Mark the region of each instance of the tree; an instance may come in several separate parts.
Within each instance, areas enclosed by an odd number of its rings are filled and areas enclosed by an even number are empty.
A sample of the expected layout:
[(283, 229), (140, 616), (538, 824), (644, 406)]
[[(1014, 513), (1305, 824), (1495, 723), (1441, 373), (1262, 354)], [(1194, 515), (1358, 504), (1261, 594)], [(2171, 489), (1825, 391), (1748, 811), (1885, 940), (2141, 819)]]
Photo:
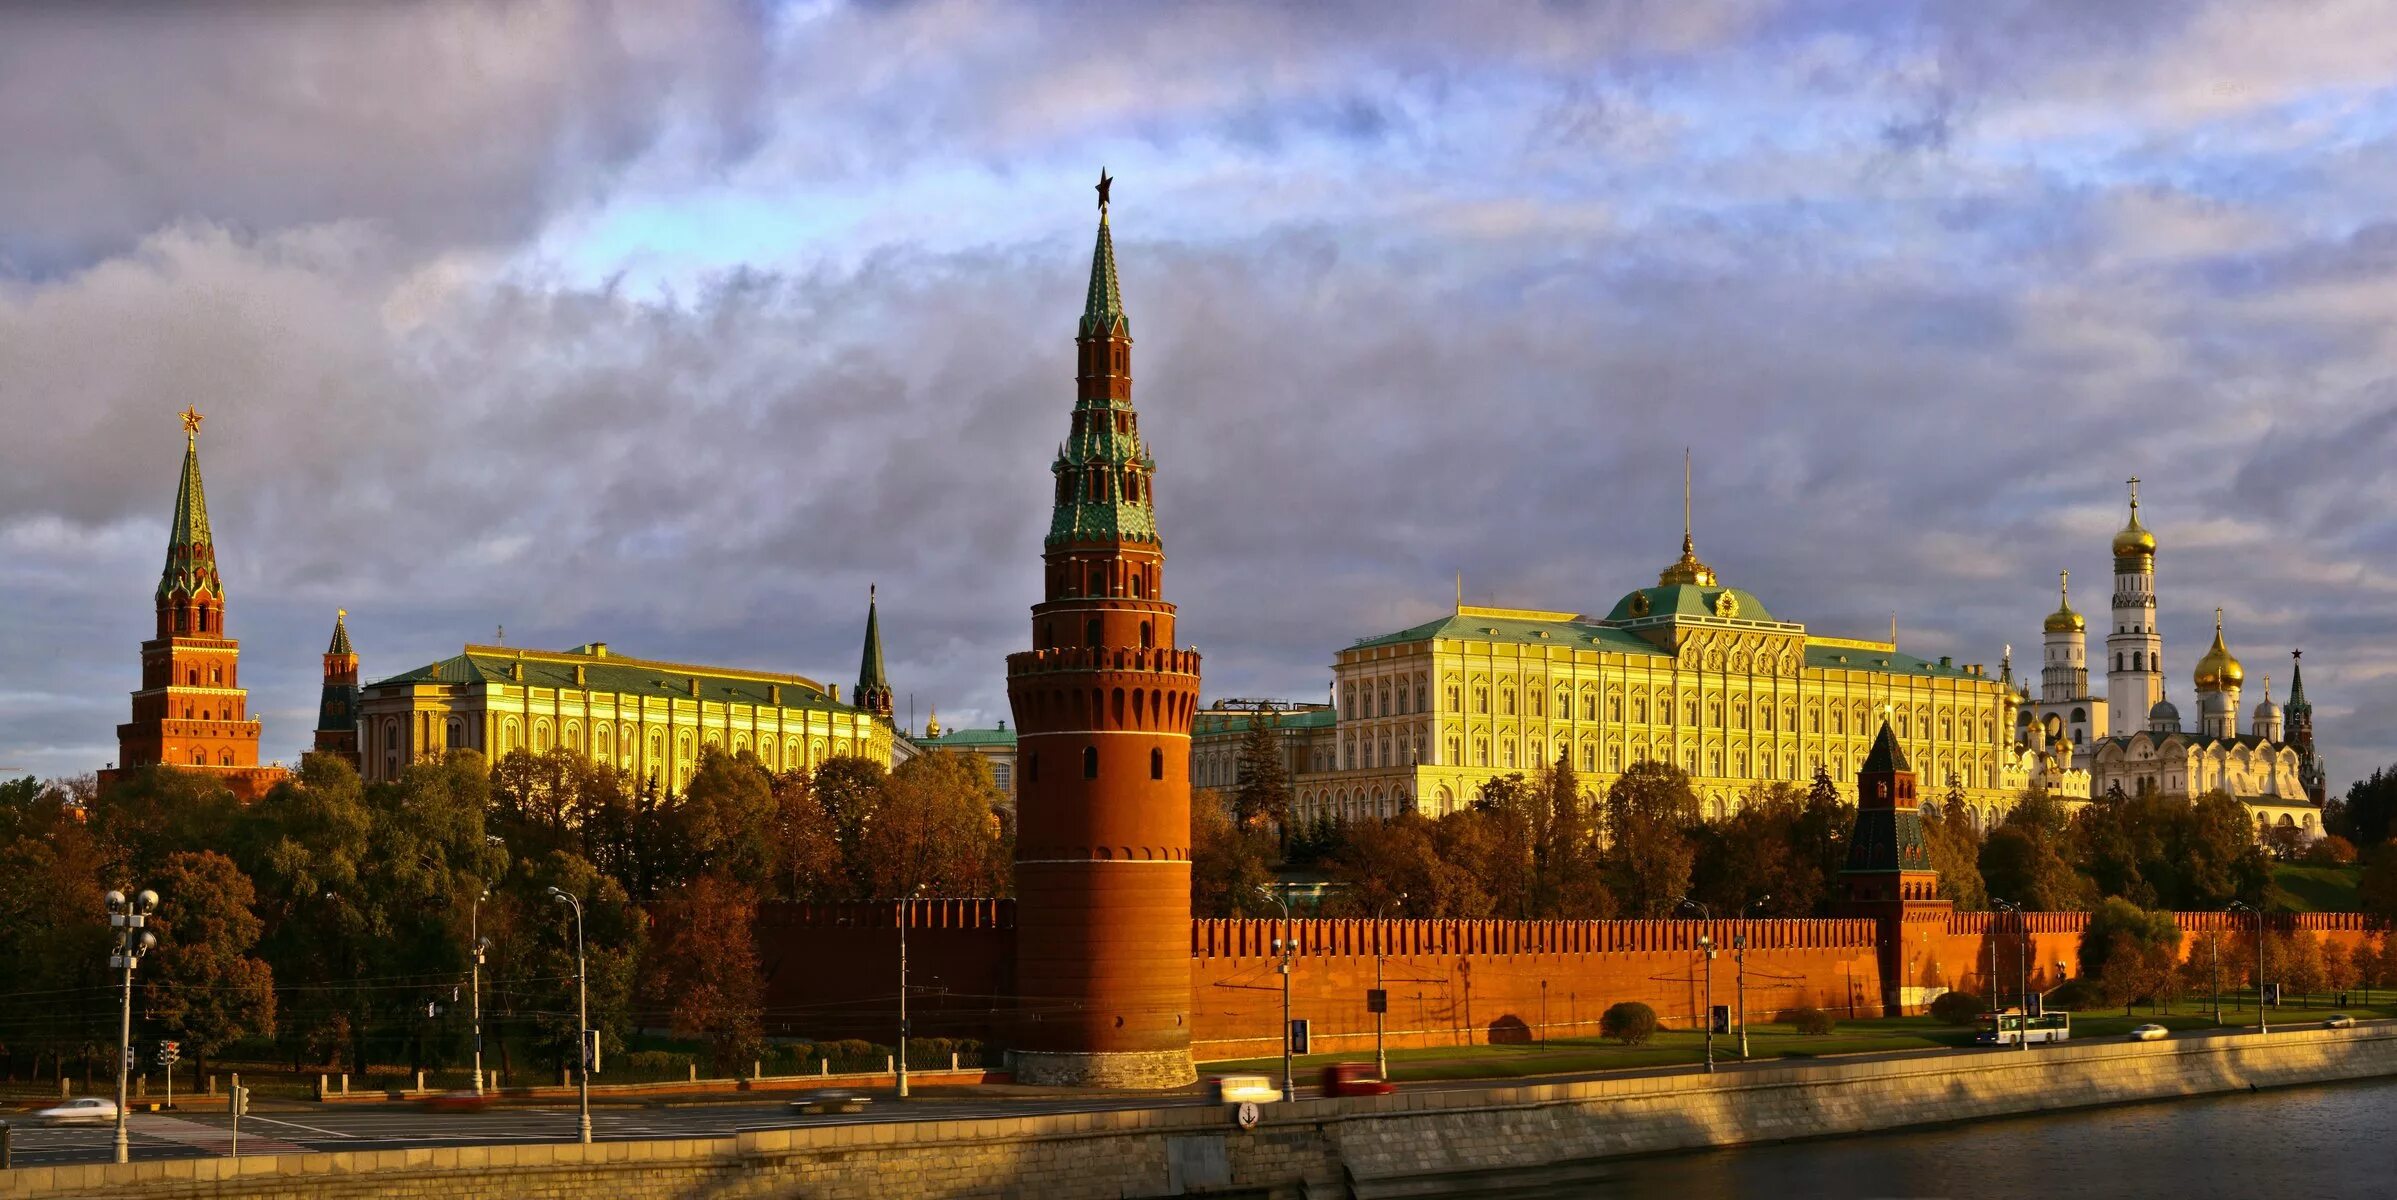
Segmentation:
[(2180, 959), (2181, 933), (2170, 912), (2150, 912), (2122, 898), (2107, 898), (2093, 912), (2083, 930), (2079, 946), (2080, 974), (2094, 980), (2107, 1002), (2122, 1004), (2127, 1016), (2135, 1000), (2160, 998), (2171, 986), (2171, 976)]
[(631, 1025), (635, 969), (647, 942), (647, 924), (619, 882), (598, 872), (590, 863), (563, 851), (553, 851), (538, 861), (523, 863), (502, 896), (501, 913), (494, 914), (507, 937), (496, 940), (506, 957), (495, 974), (494, 992), (511, 1015), (522, 1015), (550, 1044), (556, 1063), (569, 1064), (576, 1058), (576, 930), (571, 907), (548, 896), (546, 889), (554, 886), (581, 899), (590, 1021), (611, 1044), (620, 1046)]
[(1335, 887), (1331, 904), (1340, 915), (1365, 918), (1381, 914), (1418, 918), (1472, 919), (1490, 917), (1493, 901), (1474, 870), (1444, 847), (1444, 838), (1462, 823), (1478, 819), (1470, 812), (1452, 814), (1436, 822), (1409, 810), (1389, 821), (1361, 822), (1327, 860)]
[(2175, 823), (2168, 836), (2169, 872), (2178, 884), (2168, 902), (2182, 911), (2219, 910), (2235, 899), (2260, 906), (2270, 882), (2270, 865), (2255, 842), (2245, 806), (2223, 791), (2213, 790), (2174, 812)]
[(2397, 922), (2397, 843), (2383, 842), (2366, 852), (2358, 886), (2358, 905), (2366, 912), (2380, 916), (2386, 921)]
[(1785, 917), (1813, 916), (1826, 900), (1829, 880), (1800, 827), (1807, 814), (1805, 799), (1788, 784), (1761, 784), (1750, 791), (1736, 811), (1721, 819), (1705, 823), (1690, 835), (1697, 850), (1692, 870), (1691, 893), (1725, 916), (1745, 913), (1761, 902), (1761, 915)]
[(1271, 868), (1272, 836), (1270, 830), (1242, 827), (1235, 821), (1229, 798), (1211, 789), (1193, 790), (1191, 802), (1192, 832), (1191, 867), (1193, 916), (1224, 917), (1259, 915), (1274, 907), (1260, 892), (1274, 881)]
[(2390, 939), (2384, 934), (2370, 934), (2360, 940), (2352, 956), (2358, 985), (2365, 990), (2364, 1004), (2371, 1004), (2371, 990), (2388, 986), (2397, 975), (2397, 961), (2392, 961)]
[(1944, 806), (1939, 812), (1923, 814), (1922, 823), (1933, 866), (1939, 877), (1939, 896), (1951, 901), (1959, 911), (1980, 911), (1988, 908), (1988, 894), (1979, 865), (1983, 842), (1969, 816), (1961, 806)]
[(2270, 942), (2272, 970), (2287, 991), (2309, 998), (2323, 990), (2327, 983), (2322, 943), (2310, 932), (2302, 930), (2273, 931)]
[(2310, 843), (2301, 854), (2301, 860), (2307, 864), (2334, 866), (2351, 864), (2357, 861), (2358, 853), (2356, 846), (2346, 838), (2336, 834), (2327, 834)]
[(2356, 986), (2359, 976), (2353, 953), (2344, 942), (2326, 940), (2321, 951), (2323, 967), (2322, 977), (2325, 988), (2335, 994), (2344, 993)]
[(1653, 918), (1666, 915), (1689, 888), (1695, 853), (1687, 830), (1697, 824), (1698, 804), (1685, 773), (1668, 763), (1646, 760), (1632, 765), (1610, 786), (1607, 797), (1608, 867), (1616, 896), (1626, 911)]
[(240, 812), (240, 804), (216, 777), (206, 772), (156, 765), (127, 770), (91, 808), (90, 823), (97, 838), (117, 852), (131, 875), (145, 877), (160, 867), (169, 855), (186, 849), (225, 845)]
[(241, 1039), (270, 1037), (275, 1030), (276, 996), (268, 964), (250, 954), (263, 928), (251, 909), (256, 899), (252, 884), (231, 859), (212, 850), (171, 854), (152, 877), (162, 903), (150, 922), (160, 941), (140, 973), (144, 1010), (160, 1032), (181, 1042), (189, 1056), (201, 1062)]
[(871, 760), (850, 756), (830, 757), (817, 768), (811, 782), (811, 793), (830, 821), (849, 883), (848, 893), (859, 898), (872, 894), (873, 882), (867, 874), (861, 851), (865, 833), (887, 800), (888, 776), (884, 768)]
[(2094, 889), (2065, 859), (2072, 819), (2057, 799), (2035, 788), (2023, 793), (2004, 822), (1983, 841), (1978, 866), (1989, 896), (2001, 897), (2035, 911), (2070, 911), (2086, 909), (2095, 901)]
[(813, 795), (812, 778), (804, 771), (790, 771), (776, 777), (772, 786), (774, 809), (772, 831), (776, 863), (774, 888), (779, 898), (801, 900), (837, 899), (846, 895), (847, 882), (837, 832), (828, 813)]
[(19, 1053), (31, 1053), (36, 1074), (45, 1053), (61, 1064), (67, 1053), (114, 1039), (114, 1011), (97, 1004), (60, 1002), (66, 995), (105, 995), (113, 974), (106, 969), (112, 932), (103, 920), (103, 880), (122, 887), (122, 874), (87, 827), (65, 815), (55, 799), (23, 795), (20, 788), (0, 803), (0, 817), (15, 834), (0, 840), (0, 964), (6, 964), (6, 985), (0, 988), (0, 1043), (5, 1045), (12, 1074)]
[(2389, 842), (2397, 833), (2397, 766), (2375, 769), (2370, 776), (2354, 781), (2344, 798), (2332, 797), (2324, 805), (2324, 824), (2327, 831), (2346, 838), (2362, 850)]
[(705, 1042), (715, 1074), (729, 1076), (757, 1057), (763, 1047), (762, 1016), (764, 981), (751, 927), (756, 914), (756, 894), (740, 882), (703, 874), (661, 907), (658, 939), (644, 960), (646, 1004), (666, 1012), (673, 1035)]
[(1238, 756), (1232, 806), (1234, 817), (1243, 829), (1273, 828), (1287, 830), (1290, 822), (1292, 802), (1289, 774), (1273, 712), (1266, 710), (1249, 719)]
[(1005, 889), (1008, 855), (999, 840), (1000, 825), (995, 812), (1001, 800), (984, 759), (977, 755), (929, 754), (914, 756), (887, 777), (881, 809), (860, 835), (854, 872), (866, 881), (869, 897), (896, 897), (922, 893), (965, 896), (1001, 894)]
[[(711, 874), (753, 888), (767, 881), (776, 866), (775, 824), (777, 816), (772, 777), (747, 750), (735, 755), (713, 745), (704, 747), (692, 775), (669, 810), (677, 844), (685, 855), (673, 875), (643, 882), (655, 888), (674, 887), (699, 874)], [(924, 755), (918, 760), (951, 759), (949, 755)]]
[(1535, 888), (1533, 850), (1539, 798), (1527, 777), (1518, 772), (1486, 779), (1477, 790), (1472, 808), (1478, 816), (1462, 845), (1476, 853), (1477, 862), (1494, 905), (1493, 915), (1515, 919), (1532, 918)]

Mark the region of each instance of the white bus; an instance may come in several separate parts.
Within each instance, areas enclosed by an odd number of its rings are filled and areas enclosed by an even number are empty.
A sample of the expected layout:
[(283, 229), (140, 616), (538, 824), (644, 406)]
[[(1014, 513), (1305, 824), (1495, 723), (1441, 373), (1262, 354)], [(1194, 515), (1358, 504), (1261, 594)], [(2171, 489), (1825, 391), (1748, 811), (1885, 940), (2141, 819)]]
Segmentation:
[(2023, 1042), (2061, 1042), (2069, 1039), (2069, 1014), (2062, 1011), (2051, 1011), (2026, 1017), (2020, 1009), (2011, 1008), (2004, 1011), (1982, 1014), (1976, 1041), (1986, 1045), (2011, 1045)]

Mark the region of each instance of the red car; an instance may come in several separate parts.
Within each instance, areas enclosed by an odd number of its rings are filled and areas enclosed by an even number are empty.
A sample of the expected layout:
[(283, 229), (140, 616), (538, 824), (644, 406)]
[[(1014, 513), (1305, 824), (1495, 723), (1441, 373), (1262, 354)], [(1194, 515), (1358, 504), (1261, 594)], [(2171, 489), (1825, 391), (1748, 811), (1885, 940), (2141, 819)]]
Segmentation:
[(1387, 1095), (1393, 1092), (1393, 1085), (1377, 1076), (1373, 1065), (1366, 1063), (1339, 1063), (1326, 1066), (1321, 1074), (1321, 1094), (1326, 1097), (1371, 1096)]
[(478, 1095), (470, 1090), (446, 1092), (425, 1097), (419, 1102), (422, 1108), (429, 1111), (446, 1111), (465, 1112), (480, 1111), (490, 1106), (490, 1098), (486, 1095)]

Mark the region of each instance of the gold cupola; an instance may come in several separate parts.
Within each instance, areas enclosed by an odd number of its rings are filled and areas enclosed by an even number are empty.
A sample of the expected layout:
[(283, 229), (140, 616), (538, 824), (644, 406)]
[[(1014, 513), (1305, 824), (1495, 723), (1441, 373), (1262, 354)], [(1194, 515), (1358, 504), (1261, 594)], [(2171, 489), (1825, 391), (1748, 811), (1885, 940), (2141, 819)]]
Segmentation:
[(2227, 650), (2222, 633), (2222, 609), (2216, 609), (2216, 629), (2212, 645), (2196, 665), (2194, 676), (2195, 687), (2201, 693), (2237, 690), (2243, 686), (2244, 671), (2241, 663)]
[(2060, 572), (2060, 607), (2044, 620), (2043, 628), (2046, 633), (2084, 632), (2086, 625), (2085, 618), (2069, 606), (2069, 572)]
[(2157, 545), (2154, 534), (2141, 524), (2137, 491), (2139, 480), (2135, 477), (2129, 480), (2130, 496), (2130, 512), (2128, 524), (2113, 538), (2112, 551), (2116, 561), (2117, 573), (2151, 572)]
[(1695, 557), (1691, 513), (1691, 462), (1689, 453), (1685, 448), (1684, 495), (1684, 534), (1680, 558), (1659, 573), (1659, 587), (1679, 584), (1713, 588), (1718, 582), (1715, 572)]

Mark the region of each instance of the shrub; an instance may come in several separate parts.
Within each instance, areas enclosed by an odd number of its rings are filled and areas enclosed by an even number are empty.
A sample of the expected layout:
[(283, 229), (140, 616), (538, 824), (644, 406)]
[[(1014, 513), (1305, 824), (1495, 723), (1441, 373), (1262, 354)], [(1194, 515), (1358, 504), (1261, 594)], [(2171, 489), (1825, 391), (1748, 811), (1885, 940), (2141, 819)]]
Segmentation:
[(1834, 1030), (1836, 1022), (1829, 1013), (1819, 1008), (1809, 1006), (1791, 1010), (1787, 1015), (1787, 1019), (1800, 1034), (1815, 1036), (1827, 1035)]
[(2045, 1003), (2048, 1008), (2078, 1011), (2102, 1005), (2104, 1001), (2094, 984), (2085, 978), (2075, 978), (2064, 983), (2047, 993)]
[(2357, 849), (2353, 843), (2341, 836), (2333, 834), (2320, 838), (2309, 845), (2302, 854), (2302, 862), (2314, 865), (2341, 865), (2353, 863), (2357, 858)]
[(1656, 1016), (1651, 1007), (1643, 1003), (1626, 1001), (1618, 1003), (1608, 1008), (1602, 1015), (1600, 1029), (1603, 1036), (1614, 1039), (1627, 1045), (1646, 1043), (1659, 1027)]
[(690, 1054), (657, 1050), (628, 1051), (619, 1058), (625, 1071), (663, 1075), (686, 1071), (693, 1058)]
[(1956, 1026), (1969, 1026), (1975, 1024), (1986, 1009), (1986, 1004), (1983, 998), (1967, 993), (1951, 990), (1935, 998), (1929, 1007), (1929, 1014), (1943, 1023)]
[(847, 1039), (819, 1048), (837, 1060), (858, 1060), (872, 1056), (877, 1052), (874, 1044), (865, 1039)]

